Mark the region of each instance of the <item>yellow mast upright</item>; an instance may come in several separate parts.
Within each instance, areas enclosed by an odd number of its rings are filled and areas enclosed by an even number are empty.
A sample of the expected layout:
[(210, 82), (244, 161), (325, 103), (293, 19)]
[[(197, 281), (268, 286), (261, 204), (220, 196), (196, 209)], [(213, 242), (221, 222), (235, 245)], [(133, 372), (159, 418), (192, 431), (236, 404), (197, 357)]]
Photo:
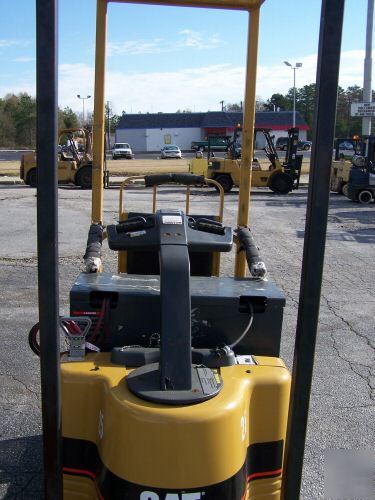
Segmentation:
[[(245, 99), (242, 138), (242, 147), (238, 209), (237, 223), (239, 227), (248, 226), (249, 218), (251, 179), (254, 142), (254, 130), (256, 99), (256, 76), (259, 30), (260, 5), (251, 9), (249, 13), (249, 32), (247, 53)], [(235, 267), (234, 271), (235, 277), (244, 277), (246, 273), (246, 259), (245, 252), (236, 253)]]
[(94, 111), (93, 140), (93, 164), (92, 187), (92, 223), (103, 223), (103, 186), (104, 166), (105, 144), (104, 138), (105, 126), (105, 63), (106, 41), (107, 19), (107, 0), (97, 0), (96, 34), (95, 76)]

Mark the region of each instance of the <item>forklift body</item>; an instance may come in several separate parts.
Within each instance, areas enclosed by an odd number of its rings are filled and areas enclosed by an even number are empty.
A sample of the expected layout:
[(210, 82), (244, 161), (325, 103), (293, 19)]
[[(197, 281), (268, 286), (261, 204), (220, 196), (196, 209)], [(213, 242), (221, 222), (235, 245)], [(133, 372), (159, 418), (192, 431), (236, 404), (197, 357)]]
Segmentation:
[(334, 159), (332, 162), (331, 168), (330, 191), (342, 194), (347, 195), (347, 184), (349, 180), (349, 175), (352, 164), (351, 158), (355, 155), (363, 155), (364, 141), (359, 138), (340, 138), (335, 140), (334, 155)]
[(375, 166), (374, 162), (375, 154), (375, 136), (367, 136), (363, 142), (363, 147), (364, 155), (353, 156), (349, 176), (347, 187), (346, 196), (353, 201), (357, 201), (363, 204), (367, 204), (373, 202), (375, 198)]
[[(261, 163), (254, 159), (252, 165), (251, 187), (267, 187), (274, 192), (280, 194), (286, 194), (294, 189), (298, 189), (303, 156), (297, 154), (297, 147), (299, 130), (295, 128), (288, 131), (288, 142), (286, 151), (285, 160), (281, 162), (268, 129), (255, 129), (255, 139), (257, 133), (263, 134), (266, 140), (267, 145), (265, 151), (268, 159), (270, 163), (267, 169), (262, 167)], [(235, 133), (233, 140), (228, 146), (228, 153), (226, 158), (211, 158), (209, 147), (207, 160), (199, 159), (194, 159), (191, 165), (191, 172), (205, 174), (209, 178), (214, 179), (221, 184), (225, 192), (229, 192), (233, 186), (239, 186), (240, 182), (240, 177), (241, 161)]]
[[(85, 272), (79, 276), (71, 292), (71, 317), (58, 320), (57, 185), (56, 153), (51, 140), (56, 136), (57, 81), (56, 0), (38, 0), (37, 131), (38, 156), (41, 160), (38, 182), (38, 223), (40, 344), (44, 440), (45, 492), (46, 499), (114, 499), (167, 500), (221, 499), (226, 500), (299, 498), (319, 304), (328, 203), (329, 172), (312, 169), (294, 363), (292, 378), (278, 354), (284, 297), (269, 279), (248, 224), (254, 136), (256, 66), (260, 8), (264, 0), (174, 0), (172, 5), (240, 9), (249, 12), (249, 35), (237, 225), (233, 228), (223, 224), (215, 214), (192, 214), (187, 200), (185, 208), (144, 209), (141, 214), (124, 211), (121, 190), (118, 224), (103, 224), (104, 123), (104, 82), (107, 0), (97, 1), (97, 20), (92, 201), (92, 218), (85, 256)], [(314, 135), (313, 166), (327, 164), (333, 139), (343, 8), (342, 0), (323, 0), (319, 50), (316, 119)], [(189, 174), (165, 174), (144, 177), (144, 186), (154, 194), (160, 184), (183, 184), (189, 194), (191, 187), (213, 183), (223, 201), (223, 187), (215, 180)], [(112, 251), (127, 253), (127, 273), (102, 273), (101, 247), (106, 239)], [(156, 252), (159, 268), (148, 274), (131, 273), (129, 253)], [(235, 247), (234, 277), (216, 276), (220, 254)], [(61, 356), (58, 343), (59, 325), (66, 334), (70, 349)], [(210, 255), (192, 277), (193, 254)], [(153, 4), (170, 5), (166, 0), (151, 0)], [(265, 331), (267, 318), (274, 335)]]
[[(58, 144), (63, 148), (58, 154), (58, 182), (64, 184), (74, 184), (84, 189), (90, 189), (92, 185), (92, 145), (91, 132), (83, 128), (70, 128), (60, 130)], [(37, 152), (23, 154), (21, 159), (20, 178), (28, 185), (35, 188), (37, 184)], [(83, 152), (79, 151), (78, 146), (78, 140), (83, 147)]]

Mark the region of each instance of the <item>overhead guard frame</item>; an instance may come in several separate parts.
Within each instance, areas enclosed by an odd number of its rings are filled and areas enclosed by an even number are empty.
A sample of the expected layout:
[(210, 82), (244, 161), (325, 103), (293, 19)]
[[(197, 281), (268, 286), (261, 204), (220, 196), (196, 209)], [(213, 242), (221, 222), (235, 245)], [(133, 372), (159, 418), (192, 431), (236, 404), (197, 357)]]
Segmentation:
[[(256, 75), (258, 48), (260, 7), (265, 0), (174, 0), (170, 2), (165, 0), (134, 0), (130, 2), (126, 0), (97, 0), (96, 34), (95, 79), (94, 106), (93, 149), (93, 181), (92, 204), (92, 223), (103, 223), (103, 184), (105, 145), (104, 141), (105, 123), (105, 52), (107, 32), (107, 8), (109, 3), (151, 4), (151, 5), (226, 9), (227, 10), (241, 10), (249, 13), (248, 39), (246, 73), (245, 101), (242, 132), (242, 152), (237, 222), (240, 227), (248, 226), (249, 220), (251, 176), (254, 142), (254, 130), (256, 99)], [(234, 271), (235, 277), (244, 277), (246, 273), (246, 257), (244, 252), (236, 252)]]

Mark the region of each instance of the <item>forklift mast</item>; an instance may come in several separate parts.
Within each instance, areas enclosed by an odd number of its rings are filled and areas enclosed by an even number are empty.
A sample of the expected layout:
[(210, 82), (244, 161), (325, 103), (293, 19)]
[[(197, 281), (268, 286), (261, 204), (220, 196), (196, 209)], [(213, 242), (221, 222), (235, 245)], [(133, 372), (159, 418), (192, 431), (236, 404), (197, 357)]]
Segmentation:
[(293, 161), (295, 158), (297, 154), (297, 150), (299, 137), (299, 129), (297, 128), (290, 128), (288, 131), (288, 140), (286, 153), (285, 158), (285, 165), (292, 165)]

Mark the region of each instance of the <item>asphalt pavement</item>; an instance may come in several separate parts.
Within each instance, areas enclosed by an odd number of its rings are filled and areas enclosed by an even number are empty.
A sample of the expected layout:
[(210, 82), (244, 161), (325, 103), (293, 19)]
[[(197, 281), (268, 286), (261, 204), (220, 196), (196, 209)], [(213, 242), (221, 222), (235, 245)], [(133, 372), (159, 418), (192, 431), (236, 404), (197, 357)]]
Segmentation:
[[(373, 449), (375, 432), (374, 294), (373, 277), (375, 234), (375, 207), (356, 204), (339, 195), (332, 195), (329, 214), (325, 266), (311, 403), (301, 498), (305, 500), (323, 499), (324, 492), (324, 458), (327, 450), (348, 449)], [(41, 499), (41, 412), (38, 359), (28, 347), (27, 332), (38, 319), (37, 299), (36, 214), (35, 189), (18, 185), (0, 187), (0, 206), (2, 215), (0, 223), (0, 311), (2, 326), (0, 353), (0, 499)], [(281, 356), (291, 368), (298, 302), (307, 195), (307, 188), (283, 196), (274, 195), (268, 189), (255, 189), (252, 193), (251, 227), (269, 270), (270, 277), (286, 295)], [(60, 294), (61, 314), (69, 314), (69, 291), (80, 270), (90, 222), (90, 192), (67, 187), (59, 189), (59, 216)], [(150, 191), (131, 189), (126, 196), (126, 206), (135, 211), (151, 205)], [(217, 205), (217, 196), (202, 188), (192, 200), (201, 213), (212, 213)], [(105, 191), (104, 217), (107, 224), (117, 219), (118, 189), (110, 188)], [(160, 198), (159, 207), (175, 206), (183, 201), (183, 192), (177, 187), (168, 187)], [(226, 224), (235, 225), (238, 192), (234, 191), (226, 195)], [(104, 265), (106, 270), (116, 272), (116, 256), (104, 245)], [(232, 253), (223, 257), (222, 271), (227, 275), (232, 274), (234, 257)]]

